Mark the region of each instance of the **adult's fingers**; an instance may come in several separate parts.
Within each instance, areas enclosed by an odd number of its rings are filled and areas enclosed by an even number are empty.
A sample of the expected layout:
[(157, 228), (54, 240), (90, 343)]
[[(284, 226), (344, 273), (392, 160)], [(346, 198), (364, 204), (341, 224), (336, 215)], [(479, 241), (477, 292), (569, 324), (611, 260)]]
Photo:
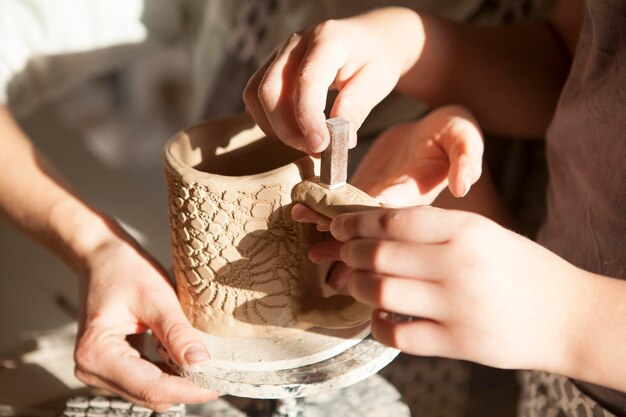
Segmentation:
[(453, 357), (454, 347), (450, 335), (444, 326), (438, 322), (426, 319), (416, 319), (412, 321), (405, 321), (397, 322), (392, 319), (392, 315), (384, 311), (377, 310), (373, 315), (372, 324), (372, 333), (375, 339), (382, 343), (399, 349), (406, 353), (423, 356)]
[(351, 268), (386, 275), (427, 280), (438, 280), (444, 278), (450, 273), (445, 252), (446, 247), (442, 245), (421, 244), (386, 240), (368, 239), (355, 239), (344, 243), (341, 247), (340, 253), (342, 261)]
[(302, 58), (306, 50), (306, 41), (301, 34), (294, 34), (277, 53), (276, 57), (268, 67), (260, 82), (258, 89), (258, 99), (268, 122), (278, 138), (285, 143), (299, 149), (305, 149), (304, 139), (294, 116), (293, 95), (294, 84), (297, 76)]
[(331, 224), (331, 232), (336, 239), (343, 241), (358, 238), (385, 239), (434, 244), (446, 242), (451, 238), (457, 227), (464, 219), (463, 212), (445, 210), (428, 206), (422, 206), (400, 209), (388, 208), (343, 214), (336, 217)]
[(157, 366), (141, 358), (137, 351), (131, 348), (121, 335), (113, 334), (106, 330), (93, 327), (86, 330), (79, 341), (75, 354), (76, 370), (77, 377), (87, 383), (110, 390), (130, 400), (156, 410), (163, 410), (170, 404), (179, 402), (188, 403), (194, 403), (205, 402), (216, 398), (218, 394), (203, 389), (184, 379), (163, 373)]
[(117, 395), (135, 404), (150, 408), (154, 411), (161, 412), (172, 406), (172, 404), (167, 402), (149, 403), (143, 399), (132, 395), (127, 391), (118, 385), (112, 382), (85, 371), (77, 367), (75, 369), (75, 375), (79, 380), (87, 385), (103, 389), (110, 393)]
[(445, 308), (445, 301), (442, 295), (440, 286), (432, 281), (428, 281), (396, 277), (359, 270), (353, 270), (350, 274), (348, 282), (348, 288), (351, 295), (360, 302), (378, 308), (406, 315), (437, 320), (442, 318)]
[(138, 315), (153, 332), (157, 338), (161, 341), (167, 350), (169, 355), (179, 366), (191, 371), (199, 371), (207, 368), (211, 359), (210, 355), (208, 351), (185, 316), (179, 304), (175, 302), (171, 303), (146, 303), (143, 307), (143, 311)]

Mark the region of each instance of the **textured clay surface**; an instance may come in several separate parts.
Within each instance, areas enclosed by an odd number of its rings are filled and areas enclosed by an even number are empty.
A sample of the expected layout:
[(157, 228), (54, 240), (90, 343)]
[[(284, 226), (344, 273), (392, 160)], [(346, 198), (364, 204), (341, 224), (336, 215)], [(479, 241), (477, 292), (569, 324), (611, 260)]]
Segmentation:
[(310, 180), (305, 180), (298, 184), (293, 188), (292, 195), (293, 200), (307, 205), (322, 214), (330, 218), (334, 218), (340, 214), (373, 209), (381, 207), (379, 202), (361, 190), (349, 184), (347, 184), (337, 189), (331, 190), (321, 185), (319, 178), (313, 178)]
[(292, 189), (305, 178), (314, 177), (316, 164), (313, 159), (286, 146), (274, 139), (264, 138), (259, 129), (251, 128), (250, 119), (235, 117), (211, 121), (190, 128), (173, 138), (165, 147), (164, 158), (167, 183), (172, 245), (178, 297), (185, 313), (196, 328), (210, 334), (229, 337), (275, 337), (301, 329), (316, 327), (335, 329), (351, 328), (369, 321), (371, 309), (344, 295), (338, 295), (324, 282), (330, 263), (315, 265), (308, 260), (307, 253), (312, 243), (326, 237), (312, 225), (294, 222), (291, 218)]
[(299, 267), (303, 262), (303, 254), (293, 250), (298, 244), (296, 225), (289, 218), (283, 200), (285, 192), (280, 185), (266, 185), (256, 192), (222, 190), (217, 192), (199, 184), (184, 183), (167, 169), (169, 193), (178, 197), (170, 200), (170, 220), (172, 227), (172, 242), (179, 299), (186, 314), (196, 328), (214, 334), (249, 336), (263, 336), (268, 330), (267, 326), (286, 328), (303, 327), (297, 323), (294, 299), (299, 299), (298, 288)]

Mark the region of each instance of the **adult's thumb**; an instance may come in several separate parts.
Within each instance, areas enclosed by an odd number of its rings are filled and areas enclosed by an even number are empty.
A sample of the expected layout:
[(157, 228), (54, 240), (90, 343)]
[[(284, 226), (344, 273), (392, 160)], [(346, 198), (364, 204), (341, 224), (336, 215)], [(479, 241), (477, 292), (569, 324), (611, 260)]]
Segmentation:
[(202, 342), (178, 305), (174, 308), (166, 308), (159, 312), (155, 313), (152, 320), (147, 323), (155, 335), (161, 342), (167, 351), (171, 359), (182, 368), (188, 371), (198, 372), (206, 369), (211, 361), (211, 357), (206, 347)]

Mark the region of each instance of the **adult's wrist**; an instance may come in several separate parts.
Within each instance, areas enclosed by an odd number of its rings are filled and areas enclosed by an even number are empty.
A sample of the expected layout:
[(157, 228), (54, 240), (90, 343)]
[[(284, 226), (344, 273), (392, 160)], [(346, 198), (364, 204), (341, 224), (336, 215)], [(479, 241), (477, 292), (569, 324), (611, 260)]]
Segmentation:
[(53, 205), (50, 211), (48, 224), (53, 235), (57, 236), (56, 242), (52, 242), (51, 247), (72, 269), (79, 273), (89, 269), (91, 261), (97, 252), (105, 246), (123, 242), (125, 234), (113, 221), (78, 199), (70, 197), (62, 200)]

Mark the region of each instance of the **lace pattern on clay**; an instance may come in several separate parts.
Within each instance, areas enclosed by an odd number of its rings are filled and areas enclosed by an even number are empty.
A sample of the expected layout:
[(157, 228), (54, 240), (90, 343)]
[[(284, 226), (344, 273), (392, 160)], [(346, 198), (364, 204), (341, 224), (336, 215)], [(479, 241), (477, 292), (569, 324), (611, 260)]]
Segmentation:
[(231, 316), (238, 321), (258, 325), (291, 326), (296, 322), (295, 313), (290, 303), (297, 298), (297, 279), (302, 261), (302, 254), (289, 249), (297, 246), (297, 232), (294, 224), (284, 212), (283, 196), (289, 194), (279, 185), (265, 185), (255, 192), (246, 192), (231, 190), (216, 192), (200, 185), (181, 182), (174, 173), (167, 169), (166, 174), (170, 197), (169, 205), (172, 246), (179, 297), (183, 308), (193, 325), (202, 330), (208, 330), (211, 320), (217, 316)]

